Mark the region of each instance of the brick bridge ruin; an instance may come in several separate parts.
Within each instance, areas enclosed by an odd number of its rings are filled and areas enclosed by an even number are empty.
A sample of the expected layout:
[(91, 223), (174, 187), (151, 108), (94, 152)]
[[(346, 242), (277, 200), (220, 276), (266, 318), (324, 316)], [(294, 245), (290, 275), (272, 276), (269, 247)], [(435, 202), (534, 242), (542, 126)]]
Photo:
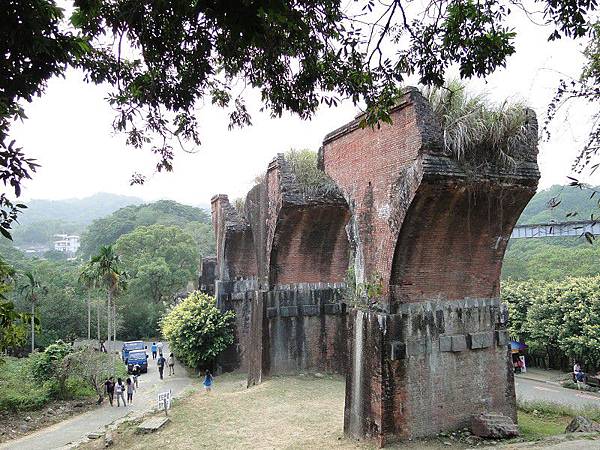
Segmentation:
[(309, 189), (299, 183), (282, 154), (270, 162), (264, 179), (249, 192), (242, 208), (234, 208), (224, 194), (212, 198), (212, 214), (217, 243), (215, 293), (220, 308), (236, 311), (236, 344), (222, 357), (225, 370), (247, 370), (249, 387), (269, 375), (311, 370), (346, 374), (344, 432), (355, 437), (371, 436), (379, 439), (424, 437), (467, 425), (472, 415), (484, 412), (499, 412), (516, 420), (514, 382), (507, 343), (506, 310), (499, 302), (499, 278), (504, 252), (514, 224), (537, 188), (537, 123), (533, 112), (527, 112), (527, 137), (517, 162), (508, 169), (488, 164), (473, 170), (445, 150), (441, 129), (428, 103), (417, 90), (411, 89), (392, 112), (393, 125), (382, 125), (380, 129), (360, 128), (360, 117), (326, 136), (319, 154), (319, 167), (333, 180), (332, 187)]

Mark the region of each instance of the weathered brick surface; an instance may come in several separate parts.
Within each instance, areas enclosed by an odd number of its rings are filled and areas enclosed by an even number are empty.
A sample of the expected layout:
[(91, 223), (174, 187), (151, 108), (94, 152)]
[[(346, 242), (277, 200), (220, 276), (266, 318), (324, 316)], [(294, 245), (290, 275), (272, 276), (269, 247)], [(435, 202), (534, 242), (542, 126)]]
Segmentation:
[(244, 371), (248, 371), (248, 362), (250, 354), (251, 338), (251, 313), (252, 303), (257, 294), (257, 283), (256, 279), (247, 279), (249, 280), (227, 281), (217, 281), (217, 285), (216, 290), (217, 294), (217, 304), (221, 311), (235, 311), (234, 343), (220, 356), (220, 365), (224, 371), (230, 371), (238, 369)]
[(270, 337), (269, 370), (272, 374), (292, 373), (300, 371), (318, 371), (344, 373), (347, 341), (346, 332), (346, 317), (345, 304), (341, 309), (342, 299), (341, 285), (329, 284), (303, 284), (282, 286), (268, 293), (268, 310), (273, 311), (268, 320), (268, 332)]
[(209, 257), (205, 257), (202, 259), (200, 272), (199, 283), (199, 290), (211, 296), (215, 295), (215, 281), (217, 277), (216, 256), (211, 256)]
[(219, 279), (224, 281), (250, 278), (257, 276), (256, 253), (252, 231), (245, 217), (241, 215), (230, 203), (226, 195), (221, 194), (213, 197), (211, 201), (213, 227), (215, 232), (217, 255), (217, 267), (216, 271)]
[(513, 375), (510, 369), (508, 346), (495, 341), (488, 347), (473, 350), (451, 351), (443, 347), (448, 337), (464, 337), (470, 334), (483, 333), (502, 327), (499, 304), (496, 300), (479, 300), (475, 302), (453, 301), (415, 303), (395, 314), (391, 314), (353, 310), (349, 318), (351, 342), (349, 351), (350, 365), (347, 372), (345, 428), (348, 433), (357, 436), (415, 438), (470, 425), (471, 415), (491, 411), (500, 412), (516, 421), (516, 412)]
[[(306, 192), (296, 181), (283, 156), (279, 155), (269, 164), (264, 180), (252, 189), (247, 196), (243, 216), (230, 206), (225, 195), (213, 197), (213, 224), (217, 235), (218, 261), (220, 280), (217, 284), (217, 298), (220, 309), (235, 309), (236, 315), (237, 343), (222, 357), (222, 365), (226, 370), (247, 367), (273, 374), (306, 371), (342, 372), (345, 361), (346, 338), (345, 329), (346, 320), (339, 293), (348, 268), (349, 248), (345, 227), (349, 219), (349, 211), (345, 201), (339, 192)], [(247, 290), (260, 291), (261, 301), (266, 297), (264, 325), (260, 330), (247, 330), (251, 320), (251, 299), (259, 295), (248, 291), (242, 299), (229, 294), (227, 281), (246, 279), (250, 275), (256, 284)], [(250, 375), (251, 380), (261, 379), (262, 375), (255, 372)], [(263, 348), (263, 353), (248, 350), (256, 345)], [(248, 361), (255, 357), (260, 357), (261, 363)]]
[[(391, 114), (393, 123), (377, 129), (359, 128), (360, 118), (327, 135), (319, 155), (319, 166), (338, 184), (339, 192), (305, 192), (296, 182), (281, 154), (271, 162), (263, 180), (248, 193), (243, 217), (236, 216), (222, 195), (213, 199), (213, 220), (217, 234), (219, 275), (222, 281), (251, 277), (256, 286), (253, 294), (222, 299), (219, 304), (237, 301), (243, 317), (249, 313), (243, 302), (250, 304), (250, 318), (237, 325), (246, 328), (247, 350), (235, 353), (247, 355), (248, 385), (259, 383), (266, 374), (311, 370), (346, 371), (345, 431), (352, 436), (376, 436), (382, 444), (388, 439), (426, 436), (468, 425), (473, 414), (495, 412), (516, 419), (514, 386), (506, 333), (506, 313), (499, 303), (499, 275), (506, 244), (518, 216), (535, 191), (539, 175), (536, 162), (537, 123), (534, 114), (527, 112), (527, 137), (513, 166), (501, 168), (489, 164), (473, 167), (445, 152), (440, 128), (427, 101), (415, 90), (409, 90)], [(372, 309), (353, 309), (348, 315), (336, 283), (342, 283), (351, 254), (357, 283), (381, 283), (381, 296), (368, 303)], [(255, 257), (246, 254), (253, 248)]]
[(432, 118), (428, 104), (417, 91), (407, 93), (392, 115), (393, 125), (384, 125), (379, 129), (357, 128), (360, 118), (326, 137), (320, 156), (321, 166), (340, 186), (351, 209), (350, 227), (358, 283), (381, 280), (383, 293), (378, 303), (384, 312), (354, 310), (349, 318), (350, 345), (346, 388), (345, 431), (354, 436), (375, 436), (382, 442), (394, 437), (420, 437), (468, 425), (472, 414), (494, 410), (515, 419), (514, 387), (505, 336), (505, 317), (499, 305), (499, 277), (503, 255), (514, 223), (535, 191), (539, 174), (535, 160), (537, 127), (534, 115), (528, 115), (530, 140), (524, 143), (520, 158), (512, 168), (483, 167), (473, 170), (444, 153), (440, 128)]

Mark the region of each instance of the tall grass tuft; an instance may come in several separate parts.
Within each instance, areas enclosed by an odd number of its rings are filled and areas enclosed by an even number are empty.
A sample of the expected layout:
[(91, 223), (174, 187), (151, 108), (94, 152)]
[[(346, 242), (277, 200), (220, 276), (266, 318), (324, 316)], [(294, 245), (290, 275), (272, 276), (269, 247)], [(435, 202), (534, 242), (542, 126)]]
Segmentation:
[(448, 82), (445, 87), (432, 87), (424, 89), (424, 95), (429, 101), (435, 115), (442, 124), (445, 149), (460, 161), (475, 166), (486, 165), (498, 165), (504, 167), (512, 167), (520, 158), (520, 153), (524, 148), (528, 140), (526, 106), (521, 102), (510, 103), (506, 101), (500, 104), (493, 104), (485, 94), (471, 95), (467, 93), (464, 84), (457, 80)]
[(283, 155), (289, 168), (294, 176), (297, 183), (306, 194), (326, 194), (332, 192), (336, 192), (338, 188), (334, 181), (323, 171), (317, 167), (317, 153), (307, 150), (297, 150), (291, 149)]

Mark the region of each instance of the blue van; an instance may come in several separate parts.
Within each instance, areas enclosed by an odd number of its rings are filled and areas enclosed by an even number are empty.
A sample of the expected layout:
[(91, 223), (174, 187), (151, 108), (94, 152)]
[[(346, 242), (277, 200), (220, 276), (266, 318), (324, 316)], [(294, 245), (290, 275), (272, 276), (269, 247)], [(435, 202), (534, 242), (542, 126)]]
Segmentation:
[(133, 368), (135, 365), (139, 365), (141, 373), (147, 373), (148, 365), (147, 361), (148, 357), (146, 352), (143, 348), (142, 350), (131, 350), (128, 355), (127, 362), (127, 367), (128, 373), (132, 373)]
[(122, 358), (123, 362), (127, 364), (128, 358), (130, 351), (137, 350), (143, 350), (145, 349), (145, 345), (143, 341), (130, 341), (124, 343), (122, 349)]

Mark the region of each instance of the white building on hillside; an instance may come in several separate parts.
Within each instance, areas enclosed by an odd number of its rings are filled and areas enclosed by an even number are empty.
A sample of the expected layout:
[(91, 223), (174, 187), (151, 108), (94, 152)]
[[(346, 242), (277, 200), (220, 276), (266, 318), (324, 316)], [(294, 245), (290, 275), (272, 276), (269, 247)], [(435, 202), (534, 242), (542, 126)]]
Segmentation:
[(63, 252), (71, 256), (72, 256), (77, 252), (80, 247), (80, 236), (76, 235), (58, 234), (54, 237), (58, 239), (54, 241), (54, 249), (58, 251)]

